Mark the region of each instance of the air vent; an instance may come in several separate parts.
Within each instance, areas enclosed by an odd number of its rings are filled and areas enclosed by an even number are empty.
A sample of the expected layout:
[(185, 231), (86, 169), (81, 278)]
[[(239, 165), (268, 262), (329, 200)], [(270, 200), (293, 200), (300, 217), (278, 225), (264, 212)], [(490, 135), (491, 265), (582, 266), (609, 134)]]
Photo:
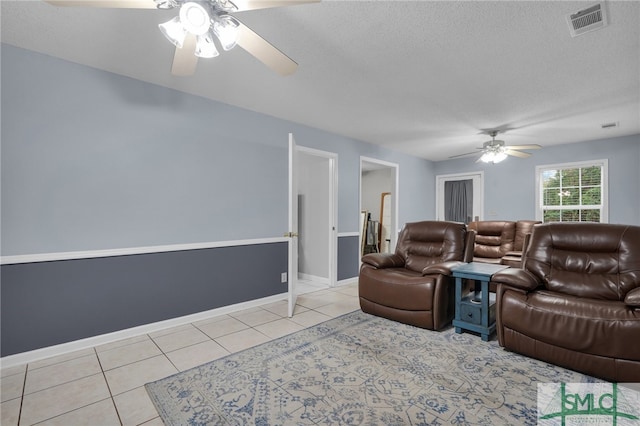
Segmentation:
[(601, 124), (601, 128), (603, 129), (614, 128), (619, 126), (619, 123), (617, 122), (609, 122), (611, 123), (607, 123)]
[(572, 14), (567, 15), (567, 19), (570, 29), (571, 36), (574, 37), (593, 31), (600, 29), (607, 25), (607, 18), (605, 8), (601, 2), (590, 7)]

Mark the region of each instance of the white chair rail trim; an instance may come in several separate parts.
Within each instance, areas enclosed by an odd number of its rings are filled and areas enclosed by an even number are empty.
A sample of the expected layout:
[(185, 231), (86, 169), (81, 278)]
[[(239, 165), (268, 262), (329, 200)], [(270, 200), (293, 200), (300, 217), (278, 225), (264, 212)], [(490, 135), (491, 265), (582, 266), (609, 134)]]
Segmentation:
[(285, 242), (289, 239), (282, 237), (269, 238), (210, 242), (153, 246), (112, 249), (81, 251), (61, 252), (6, 256), (0, 257), (0, 264), (4, 265), (15, 264), (69, 260), (131, 255), (193, 250), (215, 248), (248, 245), (253, 245)]

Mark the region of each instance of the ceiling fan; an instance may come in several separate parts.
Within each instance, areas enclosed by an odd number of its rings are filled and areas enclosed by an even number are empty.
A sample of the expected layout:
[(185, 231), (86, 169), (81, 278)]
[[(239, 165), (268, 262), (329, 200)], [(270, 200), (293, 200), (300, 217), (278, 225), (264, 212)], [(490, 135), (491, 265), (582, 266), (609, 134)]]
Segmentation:
[[(482, 154), (476, 162), (497, 163), (507, 158), (507, 156), (513, 156), (521, 158), (526, 158), (532, 155), (526, 152), (521, 152), (520, 150), (540, 149), (542, 147), (538, 144), (522, 145), (505, 145), (505, 142), (501, 140), (495, 140), (496, 135), (498, 134), (498, 130), (492, 130), (486, 133), (493, 138), (491, 141), (484, 142), (482, 147), (478, 147), (477, 150), (481, 150)], [(451, 156), (448, 158), (455, 158), (479, 154), (477, 151), (468, 153)]]
[(199, 58), (211, 58), (219, 55), (216, 43), (226, 51), (238, 45), (276, 72), (283, 76), (291, 74), (297, 69), (297, 63), (230, 14), (237, 12), (317, 2), (322, 0), (44, 0), (54, 6), (72, 6), (114, 8), (159, 9), (176, 9), (180, 12), (175, 18), (159, 25), (159, 29), (176, 48), (171, 71), (173, 75), (186, 76), (194, 73)]

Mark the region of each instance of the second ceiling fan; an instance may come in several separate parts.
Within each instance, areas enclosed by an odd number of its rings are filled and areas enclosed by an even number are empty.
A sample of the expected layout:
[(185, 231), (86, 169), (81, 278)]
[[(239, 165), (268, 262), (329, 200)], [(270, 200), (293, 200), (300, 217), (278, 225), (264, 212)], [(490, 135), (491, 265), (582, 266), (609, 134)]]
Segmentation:
[[(507, 156), (513, 156), (521, 158), (526, 158), (532, 155), (530, 153), (519, 151), (522, 150), (541, 149), (541, 146), (537, 144), (523, 145), (506, 145), (504, 141), (495, 139), (498, 133), (498, 130), (493, 130), (486, 133), (493, 138), (491, 141), (484, 142), (482, 147), (477, 148), (482, 154), (475, 162), (497, 163), (507, 158)], [(463, 154), (456, 155), (449, 157), (450, 159), (473, 155), (477, 155), (479, 152), (470, 152)]]
[(319, 2), (319, 0), (152, 0), (44, 0), (48, 3), (58, 6), (149, 9), (176, 9), (180, 12), (171, 20), (159, 25), (160, 30), (170, 42), (176, 46), (171, 72), (173, 75), (186, 76), (194, 73), (199, 58), (210, 58), (220, 55), (216, 44), (226, 51), (238, 45), (273, 70), (283, 76), (291, 74), (297, 69), (297, 63), (259, 35), (238, 20), (232, 13), (251, 10)]

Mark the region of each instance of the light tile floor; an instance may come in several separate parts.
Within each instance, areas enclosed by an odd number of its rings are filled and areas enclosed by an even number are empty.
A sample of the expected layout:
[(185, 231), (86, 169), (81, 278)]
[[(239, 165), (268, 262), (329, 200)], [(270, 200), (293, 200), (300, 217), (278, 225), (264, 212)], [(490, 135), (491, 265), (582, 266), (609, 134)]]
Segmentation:
[(163, 424), (147, 395), (144, 384), (297, 331), (358, 309), (357, 284), (328, 288), (307, 282), (301, 284), (293, 318), (287, 318), (287, 305), (286, 300), (210, 318), (205, 320), (35, 362), (2, 370), (0, 381), (1, 396), (0, 421), (1, 426), (28, 425), (55, 425), (76, 426), (139, 425), (154, 426)]

